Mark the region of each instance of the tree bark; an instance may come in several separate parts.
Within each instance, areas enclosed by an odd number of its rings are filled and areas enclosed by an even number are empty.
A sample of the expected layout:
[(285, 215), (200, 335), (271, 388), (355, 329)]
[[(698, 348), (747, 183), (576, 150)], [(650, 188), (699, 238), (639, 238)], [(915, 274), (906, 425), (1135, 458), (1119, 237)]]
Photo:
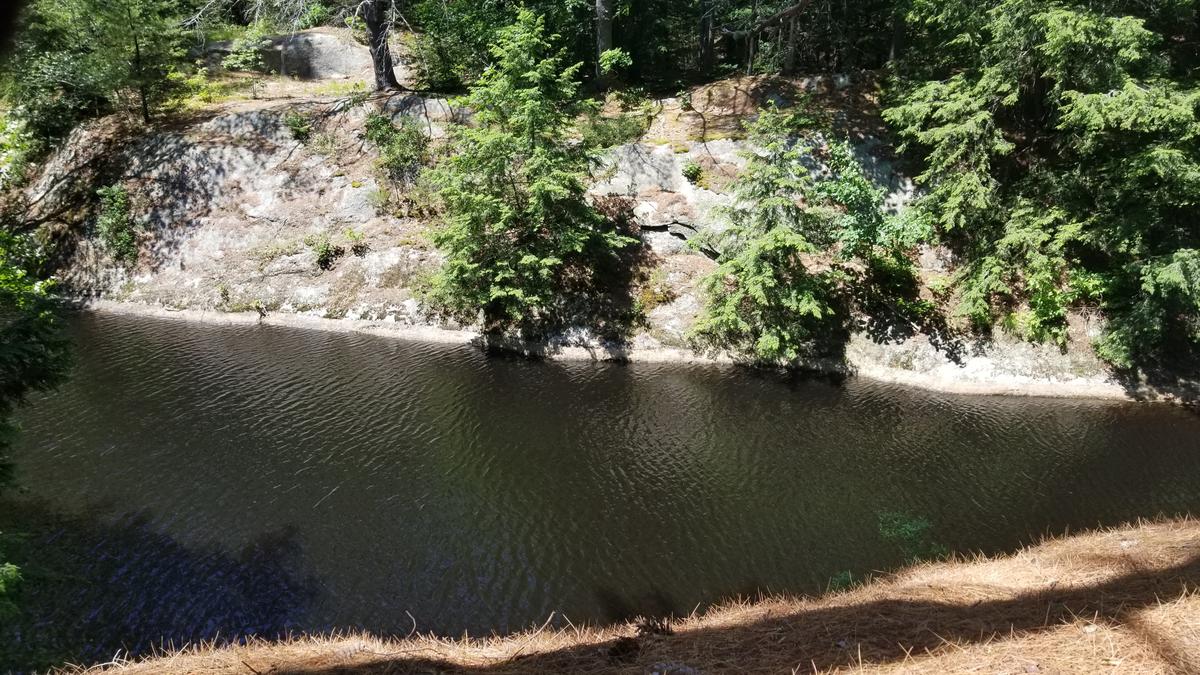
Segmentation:
[(596, 59), (596, 76), (598, 85), (603, 89), (607, 87), (607, 77), (601, 68), (600, 55), (613, 48), (613, 0), (595, 0), (596, 42)]
[(902, 10), (897, 9), (893, 16), (893, 32), (889, 52), (889, 62), (894, 62), (900, 57), (903, 50), (906, 34), (906, 19)]
[[(746, 73), (748, 76), (752, 74), (757, 34), (761, 30), (760, 26), (750, 31), (747, 41), (747, 66)], [(758, 6), (758, 0), (754, 0), (752, 5), (751, 14), (751, 26), (757, 26)]]
[(796, 67), (798, 44), (798, 37), (799, 27), (798, 22), (794, 17), (788, 22), (787, 35), (787, 44), (783, 66), (783, 70), (784, 74), (789, 75), (794, 74)]
[(700, 9), (701, 13), (699, 26), (698, 47), (698, 65), (701, 72), (705, 74), (710, 73), (714, 65), (714, 15), (713, 0), (700, 0)]
[[(144, 123), (148, 125), (151, 121), (148, 99), (146, 78), (144, 71), (139, 37), (136, 31), (132, 35), (134, 50), (134, 64), (138, 85), (137, 87), (139, 95), (141, 112)], [(137, 26), (131, 11), (127, 8), (127, 14), (132, 28)]]
[(368, 44), (373, 63), (375, 87), (378, 91), (395, 91), (403, 89), (396, 79), (393, 62), (388, 41), (390, 30), (387, 13), (391, 0), (366, 0), (362, 5), (363, 17), (368, 33)]

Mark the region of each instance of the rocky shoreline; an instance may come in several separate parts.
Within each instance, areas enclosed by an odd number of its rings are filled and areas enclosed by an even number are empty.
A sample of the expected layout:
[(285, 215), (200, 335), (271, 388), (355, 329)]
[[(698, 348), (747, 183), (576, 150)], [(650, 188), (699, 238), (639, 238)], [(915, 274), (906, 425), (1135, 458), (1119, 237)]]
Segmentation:
[[(1175, 393), (1147, 388), (1135, 391), (1110, 377), (1095, 375), (1070, 378), (1052, 377), (1042, 378), (985, 370), (981, 367), (936, 367), (926, 370), (907, 370), (891, 366), (879, 357), (887, 351), (868, 348), (869, 339), (856, 335), (851, 343), (846, 364), (818, 363), (807, 364), (805, 370), (829, 375), (858, 377), (884, 383), (951, 394), (979, 396), (1010, 396), (1115, 400), (1178, 401), (1182, 398)], [(354, 332), (396, 339), (447, 344), (482, 345), (482, 336), (477, 331), (451, 329), (428, 325), (357, 319), (332, 319), (292, 313), (223, 312), (216, 310), (179, 309), (110, 300), (91, 300), (80, 303), (79, 308), (84, 311), (232, 326), (263, 325), (336, 332)], [(629, 345), (618, 346), (569, 344), (522, 345), (521, 350), (550, 360), (673, 364), (688, 365), (735, 365), (738, 361), (727, 355), (709, 356), (687, 349), (656, 345), (638, 335)]]

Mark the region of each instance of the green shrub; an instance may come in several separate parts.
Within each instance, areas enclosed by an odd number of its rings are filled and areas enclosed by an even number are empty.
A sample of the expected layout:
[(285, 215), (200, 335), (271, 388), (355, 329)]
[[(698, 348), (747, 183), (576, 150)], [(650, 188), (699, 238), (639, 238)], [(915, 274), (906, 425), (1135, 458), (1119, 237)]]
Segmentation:
[(599, 55), (599, 63), (601, 72), (607, 75), (615, 74), (629, 68), (633, 65), (632, 57), (627, 52), (622, 49), (617, 48), (607, 50)]
[(312, 118), (308, 115), (298, 111), (289, 111), (284, 118), (284, 122), (291, 134), (292, 138), (303, 143), (308, 141), (312, 136), (314, 129), (314, 123)]
[(298, 29), (304, 30), (323, 25), (332, 17), (332, 12), (326, 5), (319, 1), (315, 1), (308, 4), (298, 19), (296, 24)]
[(378, 148), (380, 155), (379, 165), (391, 180), (408, 185), (414, 183), (421, 170), (429, 159), (429, 139), (417, 121), (407, 116), (401, 117), (399, 125), (395, 124), (389, 116), (379, 113), (371, 113), (366, 120), (365, 129), (366, 138)]
[(344, 22), (345, 26), (350, 29), (355, 40), (362, 44), (368, 44), (368, 39), (367, 26), (365, 20), (356, 14), (345, 17)]
[(234, 40), (229, 54), (222, 59), (222, 66), (228, 70), (243, 71), (261, 71), (266, 67), (262, 54), (262, 49), (269, 45), (267, 38), (269, 31), (268, 25), (261, 21), (248, 26), (243, 34)]
[(351, 252), (357, 257), (363, 257), (371, 250), (365, 239), (365, 234), (360, 230), (356, 230), (352, 228), (347, 228), (344, 232), (344, 236), (350, 244)]
[(799, 117), (772, 107), (766, 108), (749, 128), (757, 150), (746, 152), (747, 166), (733, 186), (734, 204), (724, 212), (732, 227), (706, 244), (719, 250), (719, 267), (701, 282), (706, 304), (689, 337), (697, 347), (715, 351), (728, 350), (767, 365), (790, 365), (803, 356), (818, 355), (832, 338), (841, 338), (846, 311), (837, 291), (842, 276), (835, 268), (810, 272), (804, 257), (819, 252), (834, 242), (828, 214), (809, 207), (814, 185), (805, 163), (808, 148), (794, 141)]
[(588, 111), (581, 127), (581, 136), (584, 145), (590, 148), (607, 148), (634, 142), (644, 136), (652, 120), (652, 116), (644, 113), (633, 113), (621, 114), (615, 117), (604, 117), (596, 111)]
[(116, 261), (124, 263), (135, 261), (138, 253), (137, 227), (130, 214), (129, 196), (123, 186), (114, 185), (97, 190), (100, 201), (99, 212), (96, 225), (96, 229), (102, 243)]
[(827, 585), (827, 592), (834, 593), (849, 590), (861, 584), (861, 580), (856, 580), (850, 570), (844, 570), (831, 577)]
[(306, 236), (304, 242), (315, 254), (318, 268), (323, 271), (332, 270), (338, 260), (345, 255), (345, 249), (332, 243), (327, 234), (322, 233)]
[(699, 184), (704, 176), (704, 170), (698, 163), (692, 160), (688, 160), (684, 165), (682, 169), (683, 176), (690, 182), (694, 184)]

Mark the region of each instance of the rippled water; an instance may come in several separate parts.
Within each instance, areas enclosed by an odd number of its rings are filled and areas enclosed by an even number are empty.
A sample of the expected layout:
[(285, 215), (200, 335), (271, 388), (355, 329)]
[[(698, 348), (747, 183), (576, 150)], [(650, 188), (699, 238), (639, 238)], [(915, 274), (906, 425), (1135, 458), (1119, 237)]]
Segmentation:
[(358, 627), (384, 632), (503, 633), (542, 623), (553, 611), (578, 621), (604, 622), (638, 614), (683, 613), (720, 598), (764, 592), (818, 593), (841, 571), (861, 573), (897, 565), (902, 553), (879, 535), (879, 513), (899, 510), (932, 521), (934, 540), (956, 550), (1006, 551), (1039, 535), (1156, 515), (1200, 512), (1200, 417), (1172, 407), (1083, 401), (956, 397), (856, 381), (835, 385), (721, 367), (547, 363), (486, 357), (474, 349), (270, 327), (214, 327), (181, 322), (84, 315), (72, 324), (80, 361), (69, 384), (26, 410), (16, 460), (21, 491), (0, 504), (0, 530), (28, 533), (12, 553), (28, 572), (21, 620), (5, 634), (19, 659), (107, 660), (119, 648), (142, 652), (162, 641)]

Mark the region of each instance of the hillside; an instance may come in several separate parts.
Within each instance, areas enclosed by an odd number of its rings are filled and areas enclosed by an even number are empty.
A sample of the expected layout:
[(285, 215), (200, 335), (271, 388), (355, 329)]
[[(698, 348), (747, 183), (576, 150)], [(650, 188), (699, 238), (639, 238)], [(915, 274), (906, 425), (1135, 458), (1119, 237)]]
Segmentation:
[[(244, 78), (230, 77), (242, 90), (213, 102), (197, 101), (171, 119), (147, 128), (110, 118), (80, 127), (45, 165), (38, 177), (10, 205), (65, 250), (57, 275), (71, 293), (96, 305), (126, 311), (244, 314), (259, 320), (312, 324), (314, 319), (338, 320), (343, 329), (461, 328), (432, 316), (420, 298), (422, 284), (442, 260), (429, 235), (439, 224), (427, 187), (395, 185), (379, 174), (378, 149), (364, 139), (366, 120), (377, 110), (397, 121), (412, 119), (430, 138), (441, 138), (448, 123), (469, 113), (452, 109), (446, 99), (411, 93), (367, 97), (355, 77), (319, 67), (332, 45), (365, 52), (338, 33), (314, 31), (306, 55), (310, 79), (264, 76), (246, 92)], [(687, 336), (703, 304), (697, 283), (716, 266), (702, 242), (725, 227), (719, 210), (730, 202), (729, 185), (745, 164), (742, 125), (766, 102), (813, 105), (828, 126), (816, 138), (849, 137), (872, 180), (886, 192), (889, 209), (902, 210), (915, 194), (912, 181), (898, 171), (878, 111), (874, 79), (866, 74), (850, 77), (729, 79), (691, 89), (687, 98), (658, 98), (632, 111), (611, 100), (596, 124), (634, 126), (636, 138), (603, 151), (590, 194), (608, 208), (626, 212), (646, 248), (629, 262), (633, 297), (647, 321), (618, 345), (582, 330), (550, 340), (551, 356), (693, 360), (714, 356), (692, 352)], [(877, 316), (862, 316), (840, 360), (811, 362), (809, 366), (962, 392), (1103, 396), (1156, 396), (1178, 390), (1174, 383), (1158, 389), (1112, 377), (1088, 345), (1103, 325), (1091, 314), (1072, 316), (1070, 349), (1032, 344), (998, 331), (983, 337), (956, 330), (932, 316), (914, 318), (886, 306)], [(90, 235), (96, 188), (116, 184), (126, 191), (139, 231), (137, 260), (123, 265)], [(923, 288), (913, 290), (912, 301), (946, 303), (940, 313), (949, 314), (953, 299), (930, 290), (949, 281), (958, 265), (947, 249), (925, 246), (915, 259)], [(289, 125), (298, 119), (312, 126), (301, 141)], [(697, 166), (701, 177), (690, 181), (683, 172)], [(327, 247), (331, 260), (319, 260), (319, 247)]]

